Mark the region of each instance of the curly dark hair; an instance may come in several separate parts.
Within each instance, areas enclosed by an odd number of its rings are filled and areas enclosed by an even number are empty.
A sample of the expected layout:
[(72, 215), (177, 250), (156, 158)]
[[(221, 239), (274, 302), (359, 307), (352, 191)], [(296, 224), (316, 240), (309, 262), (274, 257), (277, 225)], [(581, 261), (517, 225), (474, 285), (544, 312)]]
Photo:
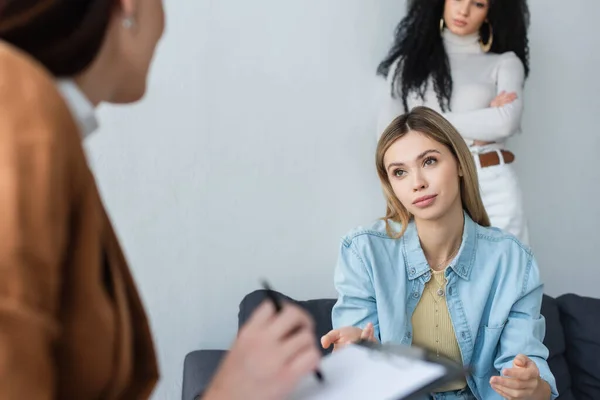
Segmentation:
[[(401, 97), (405, 111), (408, 111), (407, 96), (414, 91), (423, 99), (427, 88), (428, 77), (432, 77), (434, 89), (442, 111), (449, 110), (453, 84), (448, 57), (440, 33), (440, 20), (443, 16), (445, 0), (408, 0), (408, 14), (396, 27), (394, 43), (384, 60), (378, 65), (377, 74), (387, 77), (395, 61), (399, 59), (400, 63), (393, 76), (391, 89), (393, 97)], [(514, 52), (523, 63), (526, 77), (529, 73), (529, 51), (527, 33), (530, 20), (530, 15), (526, 0), (513, 0), (507, 1), (491, 0), (487, 18), (493, 28), (493, 41), (490, 52), (501, 54), (510, 51)], [(488, 24), (483, 23), (480, 34), (483, 41), (487, 42), (489, 35)]]

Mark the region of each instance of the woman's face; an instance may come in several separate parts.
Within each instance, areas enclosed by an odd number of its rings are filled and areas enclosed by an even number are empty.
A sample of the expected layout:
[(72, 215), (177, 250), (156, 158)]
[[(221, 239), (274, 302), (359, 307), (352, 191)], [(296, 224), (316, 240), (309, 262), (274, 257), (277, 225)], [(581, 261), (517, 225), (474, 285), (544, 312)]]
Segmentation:
[(445, 0), (444, 13), (444, 21), (447, 28), (453, 33), (460, 36), (470, 35), (478, 32), (487, 17), (489, 6), (489, 0)]
[(410, 131), (393, 143), (384, 155), (384, 163), (389, 181), (395, 195), (405, 208), (414, 216), (415, 220), (436, 220), (445, 216), (455, 207), (462, 207), (460, 195), (459, 169), (457, 160), (446, 146), (417, 131)]
[[(151, 62), (153, 58), (157, 44), (163, 34), (165, 26), (165, 16), (162, 0), (120, 0), (122, 11), (116, 15), (119, 32), (118, 59), (122, 62), (119, 69), (119, 86), (110, 102), (117, 103), (127, 103), (139, 100), (146, 93), (147, 79)], [(125, 19), (129, 16), (133, 17), (134, 25), (128, 25)]]

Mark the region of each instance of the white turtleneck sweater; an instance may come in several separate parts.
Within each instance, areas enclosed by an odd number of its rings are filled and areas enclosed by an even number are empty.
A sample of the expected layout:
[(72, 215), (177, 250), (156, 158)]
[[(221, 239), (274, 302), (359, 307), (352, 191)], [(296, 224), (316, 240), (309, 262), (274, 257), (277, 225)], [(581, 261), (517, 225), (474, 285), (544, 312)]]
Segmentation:
[[(443, 41), (449, 58), (453, 85), (452, 95), (450, 100), (451, 112), (443, 113), (444, 117), (449, 120), (465, 139), (468, 145), (472, 146), (474, 140), (498, 143), (489, 147), (495, 148), (502, 147), (503, 142), (510, 136), (520, 131), (520, 127), (523, 104), (524, 66), (518, 57), (512, 51), (503, 54), (485, 53), (480, 48), (478, 35), (458, 36), (446, 29), (443, 33)], [(386, 86), (386, 91), (378, 121), (378, 137), (393, 119), (404, 112), (401, 98), (392, 98), (390, 87), (397, 63), (390, 69)], [(422, 104), (442, 113), (430, 78), (424, 101), (416, 95), (409, 96), (407, 100), (409, 109)], [(516, 92), (518, 98), (511, 103), (501, 107), (490, 107), (491, 102), (501, 91)]]

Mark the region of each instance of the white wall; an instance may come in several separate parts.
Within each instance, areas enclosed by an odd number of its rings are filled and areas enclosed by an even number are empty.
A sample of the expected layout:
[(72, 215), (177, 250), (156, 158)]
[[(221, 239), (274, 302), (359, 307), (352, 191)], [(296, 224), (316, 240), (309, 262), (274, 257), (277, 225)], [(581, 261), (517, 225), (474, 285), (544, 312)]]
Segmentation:
[(175, 399), (181, 396), (182, 363), (186, 353), (195, 349), (228, 346), (236, 333), (238, 304), (245, 294), (259, 287), (259, 278), (267, 277), (275, 288), (298, 298), (334, 296), (332, 277), (340, 237), (351, 228), (383, 215), (384, 210), (374, 166), (374, 96), (376, 63), (384, 53), (403, 6), (399, 1), (331, 0), (226, 0), (210, 1), (167, 1), (168, 31), (158, 51), (147, 99), (134, 107), (102, 109), (101, 116), (102, 129), (89, 140), (90, 156), (104, 197), (135, 274), (151, 317), (160, 357), (162, 380), (154, 398)]
[[(184, 354), (194, 349), (227, 347), (236, 333), (237, 305), (244, 294), (257, 288), (259, 277), (267, 277), (275, 288), (298, 298), (333, 296), (332, 275), (340, 236), (353, 227), (382, 215), (384, 210), (373, 164), (375, 108), (376, 65), (387, 49), (393, 28), (404, 12), (404, 0), (217, 0), (171, 1), (167, 3), (168, 31), (158, 51), (147, 99), (134, 107), (102, 109), (102, 130), (89, 140), (90, 157), (106, 202), (119, 233), (149, 311), (159, 351), (162, 377), (155, 399), (179, 399)], [(600, 149), (600, 139), (594, 118), (598, 108), (599, 85), (594, 73), (599, 60), (594, 26), (600, 5), (590, 1), (533, 0), (531, 4), (533, 19), (531, 38), (533, 71), (527, 87), (524, 134), (514, 141), (530, 219), (532, 241), (551, 295), (570, 291), (597, 296), (598, 264), (592, 249), (596, 224), (600, 222), (597, 201), (600, 172), (594, 161)]]
[(600, 226), (600, 168), (597, 159), (600, 153), (600, 132), (598, 121), (600, 109), (600, 81), (598, 73), (600, 62), (600, 34), (595, 28), (600, 10), (600, 3), (583, 0), (565, 2), (557, 0), (529, 0), (532, 19), (530, 36), (531, 58), (531, 75), (526, 84), (523, 133), (514, 139), (512, 145), (518, 161), (516, 165), (524, 191), (526, 211), (529, 215), (531, 244), (538, 259), (548, 294), (555, 295), (569, 292), (600, 297), (600, 271), (598, 230)]

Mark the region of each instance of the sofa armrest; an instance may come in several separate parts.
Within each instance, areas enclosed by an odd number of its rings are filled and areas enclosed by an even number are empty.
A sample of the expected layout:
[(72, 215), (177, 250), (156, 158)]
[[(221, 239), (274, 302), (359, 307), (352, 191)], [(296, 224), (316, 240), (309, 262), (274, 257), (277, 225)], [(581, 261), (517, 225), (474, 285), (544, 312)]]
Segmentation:
[(210, 383), (221, 361), (228, 352), (224, 350), (200, 350), (189, 353), (185, 358), (183, 375), (182, 394), (182, 400), (198, 400)]

